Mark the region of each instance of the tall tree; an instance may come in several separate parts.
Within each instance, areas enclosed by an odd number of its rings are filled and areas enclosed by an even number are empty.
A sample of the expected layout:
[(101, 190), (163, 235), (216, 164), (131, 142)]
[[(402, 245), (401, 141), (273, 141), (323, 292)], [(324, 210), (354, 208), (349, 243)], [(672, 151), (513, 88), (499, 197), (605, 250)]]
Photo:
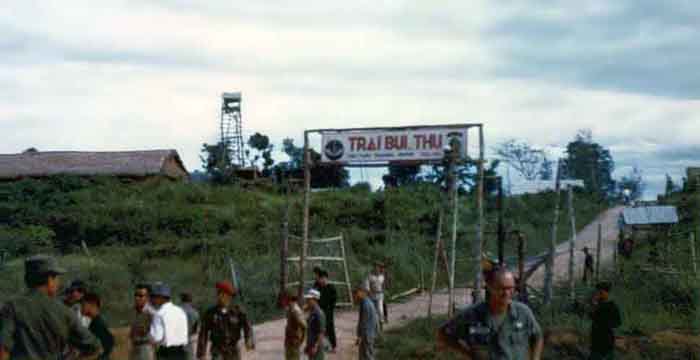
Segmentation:
[(388, 174), (383, 176), (383, 180), (386, 186), (401, 186), (418, 183), (421, 179), (419, 175), (421, 171), (421, 165), (390, 163), (388, 167)]
[(543, 157), (542, 163), (541, 163), (539, 171), (539, 176), (540, 180), (553, 180), (554, 174), (554, 161), (549, 159), (545, 154)]
[(228, 147), (219, 142), (218, 144), (212, 145), (205, 143), (202, 146), (200, 158), (203, 168), (212, 182), (218, 184), (224, 184), (231, 183), (235, 181), (234, 173), (235, 167), (232, 163), (231, 153)]
[(641, 170), (636, 165), (630, 172), (629, 174), (623, 176), (617, 184), (619, 197), (622, 198), (624, 190), (629, 190), (630, 200), (638, 200), (642, 198), (646, 185), (643, 178), (643, 174)]
[(255, 134), (251, 135), (248, 141), (248, 146), (253, 149), (257, 152), (253, 157), (251, 163), (256, 167), (259, 160), (263, 159), (263, 168), (262, 175), (266, 177), (270, 176), (271, 172), (271, 168), (274, 163), (271, 155), (274, 147), (270, 142), (269, 137), (260, 133), (256, 132)]
[[(311, 170), (311, 186), (315, 188), (338, 187), (349, 187), (349, 173), (345, 167), (341, 165), (326, 165), (321, 163), (321, 154), (312, 149), (310, 156), (312, 165)], [(283, 150), (288, 156), (290, 160), (285, 163), (280, 163), (274, 167), (273, 171), (278, 178), (284, 177), (303, 178), (304, 149), (294, 145), (293, 139), (287, 138), (283, 140)]]
[(665, 195), (668, 196), (675, 192), (679, 189), (678, 187), (673, 181), (672, 177), (668, 174), (665, 175), (666, 180), (665, 185)]
[(616, 191), (615, 182), (611, 175), (614, 170), (614, 162), (610, 151), (599, 144), (593, 141), (590, 130), (581, 130), (573, 141), (568, 144), (566, 150), (567, 155), (562, 164), (562, 169), (565, 176), (570, 179), (579, 179), (583, 180), (586, 188), (590, 191), (606, 197), (614, 196)]
[[(523, 177), (528, 180), (536, 180), (542, 173), (543, 161), (547, 159), (544, 151), (534, 147), (525, 141), (521, 141), (514, 139), (508, 139), (495, 148), (496, 153), (501, 160), (509, 165), (519, 173)], [(550, 171), (549, 175), (551, 178), (551, 163), (547, 163)]]

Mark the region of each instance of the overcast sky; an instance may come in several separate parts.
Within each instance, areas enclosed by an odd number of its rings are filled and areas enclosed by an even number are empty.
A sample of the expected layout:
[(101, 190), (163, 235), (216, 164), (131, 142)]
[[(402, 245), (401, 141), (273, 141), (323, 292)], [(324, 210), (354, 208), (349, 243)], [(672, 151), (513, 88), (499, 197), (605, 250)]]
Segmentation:
[(643, 169), (650, 186), (648, 196), (662, 190), (664, 174), (668, 172), (679, 182), (685, 166), (698, 162), (700, 151), (700, 73), (697, 69), (700, 56), (700, 2), (639, 0), (567, 1), (446, 1), (442, 2), (310, 1), (90, 1), (10, 1), (0, 12), (0, 124), (4, 134), (0, 153), (16, 153), (33, 146), (41, 150), (108, 150), (176, 148), (191, 171), (200, 167), (199, 151), (203, 142), (216, 142), (221, 92), (243, 91), (244, 133), (261, 132), (268, 135), (279, 145), (285, 136), (300, 140), (304, 128), (379, 126), (483, 122), (488, 146), (514, 136), (540, 146), (564, 146), (580, 128), (591, 128), (595, 140), (611, 150), (620, 176), (636, 165)]

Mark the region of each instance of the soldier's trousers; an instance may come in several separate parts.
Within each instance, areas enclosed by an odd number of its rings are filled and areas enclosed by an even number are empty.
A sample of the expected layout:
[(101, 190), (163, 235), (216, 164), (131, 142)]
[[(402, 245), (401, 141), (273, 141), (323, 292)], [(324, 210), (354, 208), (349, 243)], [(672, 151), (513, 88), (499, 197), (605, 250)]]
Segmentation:
[(374, 360), (375, 356), (374, 345), (374, 339), (365, 338), (361, 338), (359, 348), (359, 360)]
[(301, 360), (301, 351), (300, 346), (285, 346), (285, 360)]
[(145, 344), (143, 345), (136, 345), (131, 348), (129, 355), (129, 360), (155, 360), (154, 347), (149, 344)]
[(332, 348), (336, 348), (337, 344), (335, 328), (334, 319), (334, 310), (328, 311), (323, 311), (326, 318), (326, 332), (325, 334)]
[(238, 350), (232, 353), (221, 353), (214, 350), (212, 353), (211, 359), (214, 360), (240, 360), (242, 357), (240, 348), (236, 348)]

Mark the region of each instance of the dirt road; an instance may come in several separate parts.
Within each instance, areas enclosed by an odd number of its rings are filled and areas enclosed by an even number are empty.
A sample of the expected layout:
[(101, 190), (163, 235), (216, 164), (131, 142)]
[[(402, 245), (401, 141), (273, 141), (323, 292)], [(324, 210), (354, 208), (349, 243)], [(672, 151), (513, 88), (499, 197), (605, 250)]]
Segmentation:
[[(606, 211), (594, 222), (585, 227), (577, 236), (576, 251), (575, 256), (578, 279), (582, 274), (584, 254), (579, 250), (584, 246), (591, 248), (596, 248), (598, 228), (598, 220), (603, 224), (602, 263), (608, 263), (612, 261), (613, 251), (617, 238), (617, 220), (622, 208), (620, 207)], [(269, 360), (276, 360), (282, 358), (285, 320), (277, 320), (261, 324), (255, 327), (257, 339), (257, 350), (245, 354), (244, 359)], [(336, 329), (339, 342), (338, 354), (328, 354), (326, 359), (357, 359), (357, 349), (354, 345), (354, 331), (358, 315), (356, 311), (341, 311), (336, 316)], [(424, 294), (413, 298), (408, 302), (400, 304), (392, 304), (390, 308), (390, 321), (387, 328), (399, 327), (414, 319), (427, 316), (428, 295)], [(568, 277), (568, 266), (569, 256), (568, 252), (557, 257), (555, 261), (555, 281), (566, 281)], [(434, 310), (438, 315), (447, 313), (448, 296), (444, 294), (435, 294), (434, 299)], [(531, 277), (531, 284), (535, 287), (541, 287), (544, 279), (544, 267), (542, 267)], [(569, 249), (568, 242), (558, 245), (557, 252)], [(468, 298), (463, 290), (459, 300), (463, 302)]]

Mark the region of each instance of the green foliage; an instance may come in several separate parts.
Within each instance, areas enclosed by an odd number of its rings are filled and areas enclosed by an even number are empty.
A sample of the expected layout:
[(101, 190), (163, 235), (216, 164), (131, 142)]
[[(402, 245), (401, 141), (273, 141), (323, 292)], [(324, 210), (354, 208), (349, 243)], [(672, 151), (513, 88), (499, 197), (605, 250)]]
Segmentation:
[(52, 253), (55, 249), (55, 233), (49, 228), (37, 225), (31, 225), (19, 228), (16, 228), (0, 225), (0, 252), (4, 252), (11, 256), (24, 256), (39, 253)]
[[(5, 248), (15, 256), (22, 256), (52, 247), (61, 253), (71, 273), (66, 276), (67, 281), (77, 276), (93, 282), (108, 300), (108, 313), (116, 324), (129, 311), (131, 288), (137, 282), (162, 280), (171, 282), (176, 291), (187, 289), (200, 296), (198, 302), (210, 303), (213, 283), (230, 275), (225, 257), (231, 256), (240, 274), (248, 307), (254, 311), (256, 321), (280, 314), (273, 306), (278, 289), (280, 224), (288, 200), (278, 192), (245, 191), (236, 186), (213, 186), (208, 184), (155, 181), (124, 183), (111, 179), (58, 178), (46, 180), (29, 180), (0, 184), (0, 191), (9, 201), (0, 203), (0, 236), (2, 247), (28, 243), (23, 249)], [(373, 260), (382, 259), (388, 262), (393, 281), (392, 292), (400, 292), (426, 282), (432, 268), (437, 218), (444, 194), (435, 184), (421, 183), (372, 193), (366, 185), (311, 194), (311, 238), (344, 235), (352, 281), (364, 278)], [(537, 220), (547, 227), (553, 203), (552, 193), (510, 199), (505, 203), (512, 227), (524, 228), (529, 234), (528, 252), (534, 254), (545, 248), (549, 238), (534, 231)], [(469, 253), (474, 237), (476, 217), (474, 194), (459, 194), (457, 246), (459, 253), (457, 280), (461, 285), (471, 280), (474, 267)], [(19, 266), (7, 265), (7, 281), (0, 279), (0, 301), (22, 289), (20, 261)], [(302, 194), (291, 194), (290, 233), (299, 237), (302, 233)], [(581, 224), (587, 223), (594, 212), (582, 209), (592, 203), (582, 193), (577, 202), (577, 216)], [(494, 198), (486, 201), (487, 231), (495, 222)], [(291, 256), (298, 255), (300, 242), (293, 237), (290, 241)], [(343, 269), (326, 263), (335, 279), (342, 278)], [(450, 222), (445, 217), (442, 238), (450, 239)], [(495, 235), (486, 233), (487, 249), (495, 249)], [(566, 218), (562, 218), (560, 240), (567, 239)], [(94, 257), (87, 259), (80, 247), (84, 240)], [(331, 248), (313, 247), (318, 254), (331, 254)], [(514, 248), (508, 247), (507, 256), (514, 255)], [(292, 268), (290, 277), (295, 280), (296, 272)]]
[(567, 145), (567, 155), (562, 164), (562, 170), (566, 177), (572, 179), (580, 179), (584, 180), (586, 189), (603, 197), (610, 197), (614, 195), (616, 189), (612, 174), (615, 165), (610, 151), (592, 140), (592, 136), (589, 130), (581, 130), (575, 139)]
[[(326, 188), (330, 187), (337, 188), (344, 188), (349, 186), (349, 173), (345, 167), (341, 165), (327, 164), (321, 164), (321, 154), (310, 148), (310, 161), (313, 165), (311, 168), (311, 186), (314, 188)], [(304, 179), (303, 167), (304, 161), (304, 149), (294, 145), (293, 139), (287, 138), (283, 140), (283, 150), (291, 160), (286, 163), (277, 165), (273, 170), (277, 175), (278, 178), (289, 178)]]
[(248, 141), (248, 146), (253, 149), (257, 151), (252, 160), (251, 161), (253, 165), (257, 165), (257, 163), (261, 158), (263, 161), (263, 177), (271, 176), (271, 168), (274, 163), (271, 155), (274, 147), (270, 142), (270, 140), (268, 136), (256, 132), (255, 134), (251, 135)]
[(385, 359), (389, 360), (398, 359), (429, 359), (448, 360), (461, 358), (456, 353), (448, 352), (438, 353), (436, 347), (435, 342), (436, 328), (447, 319), (444, 317), (439, 317), (431, 321), (424, 319), (413, 320), (405, 326), (399, 329), (391, 330), (387, 331), (377, 346), (377, 359)]
[(232, 154), (228, 145), (220, 141), (216, 144), (212, 145), (205, 143), (202, 146), (200, 158), (202, 165), (202, 167), (208, 175), (211, 182), (217, 184), (229, 184), (233, 183), (235, 179), (233, 175), (235, 168), (232, 163)]

